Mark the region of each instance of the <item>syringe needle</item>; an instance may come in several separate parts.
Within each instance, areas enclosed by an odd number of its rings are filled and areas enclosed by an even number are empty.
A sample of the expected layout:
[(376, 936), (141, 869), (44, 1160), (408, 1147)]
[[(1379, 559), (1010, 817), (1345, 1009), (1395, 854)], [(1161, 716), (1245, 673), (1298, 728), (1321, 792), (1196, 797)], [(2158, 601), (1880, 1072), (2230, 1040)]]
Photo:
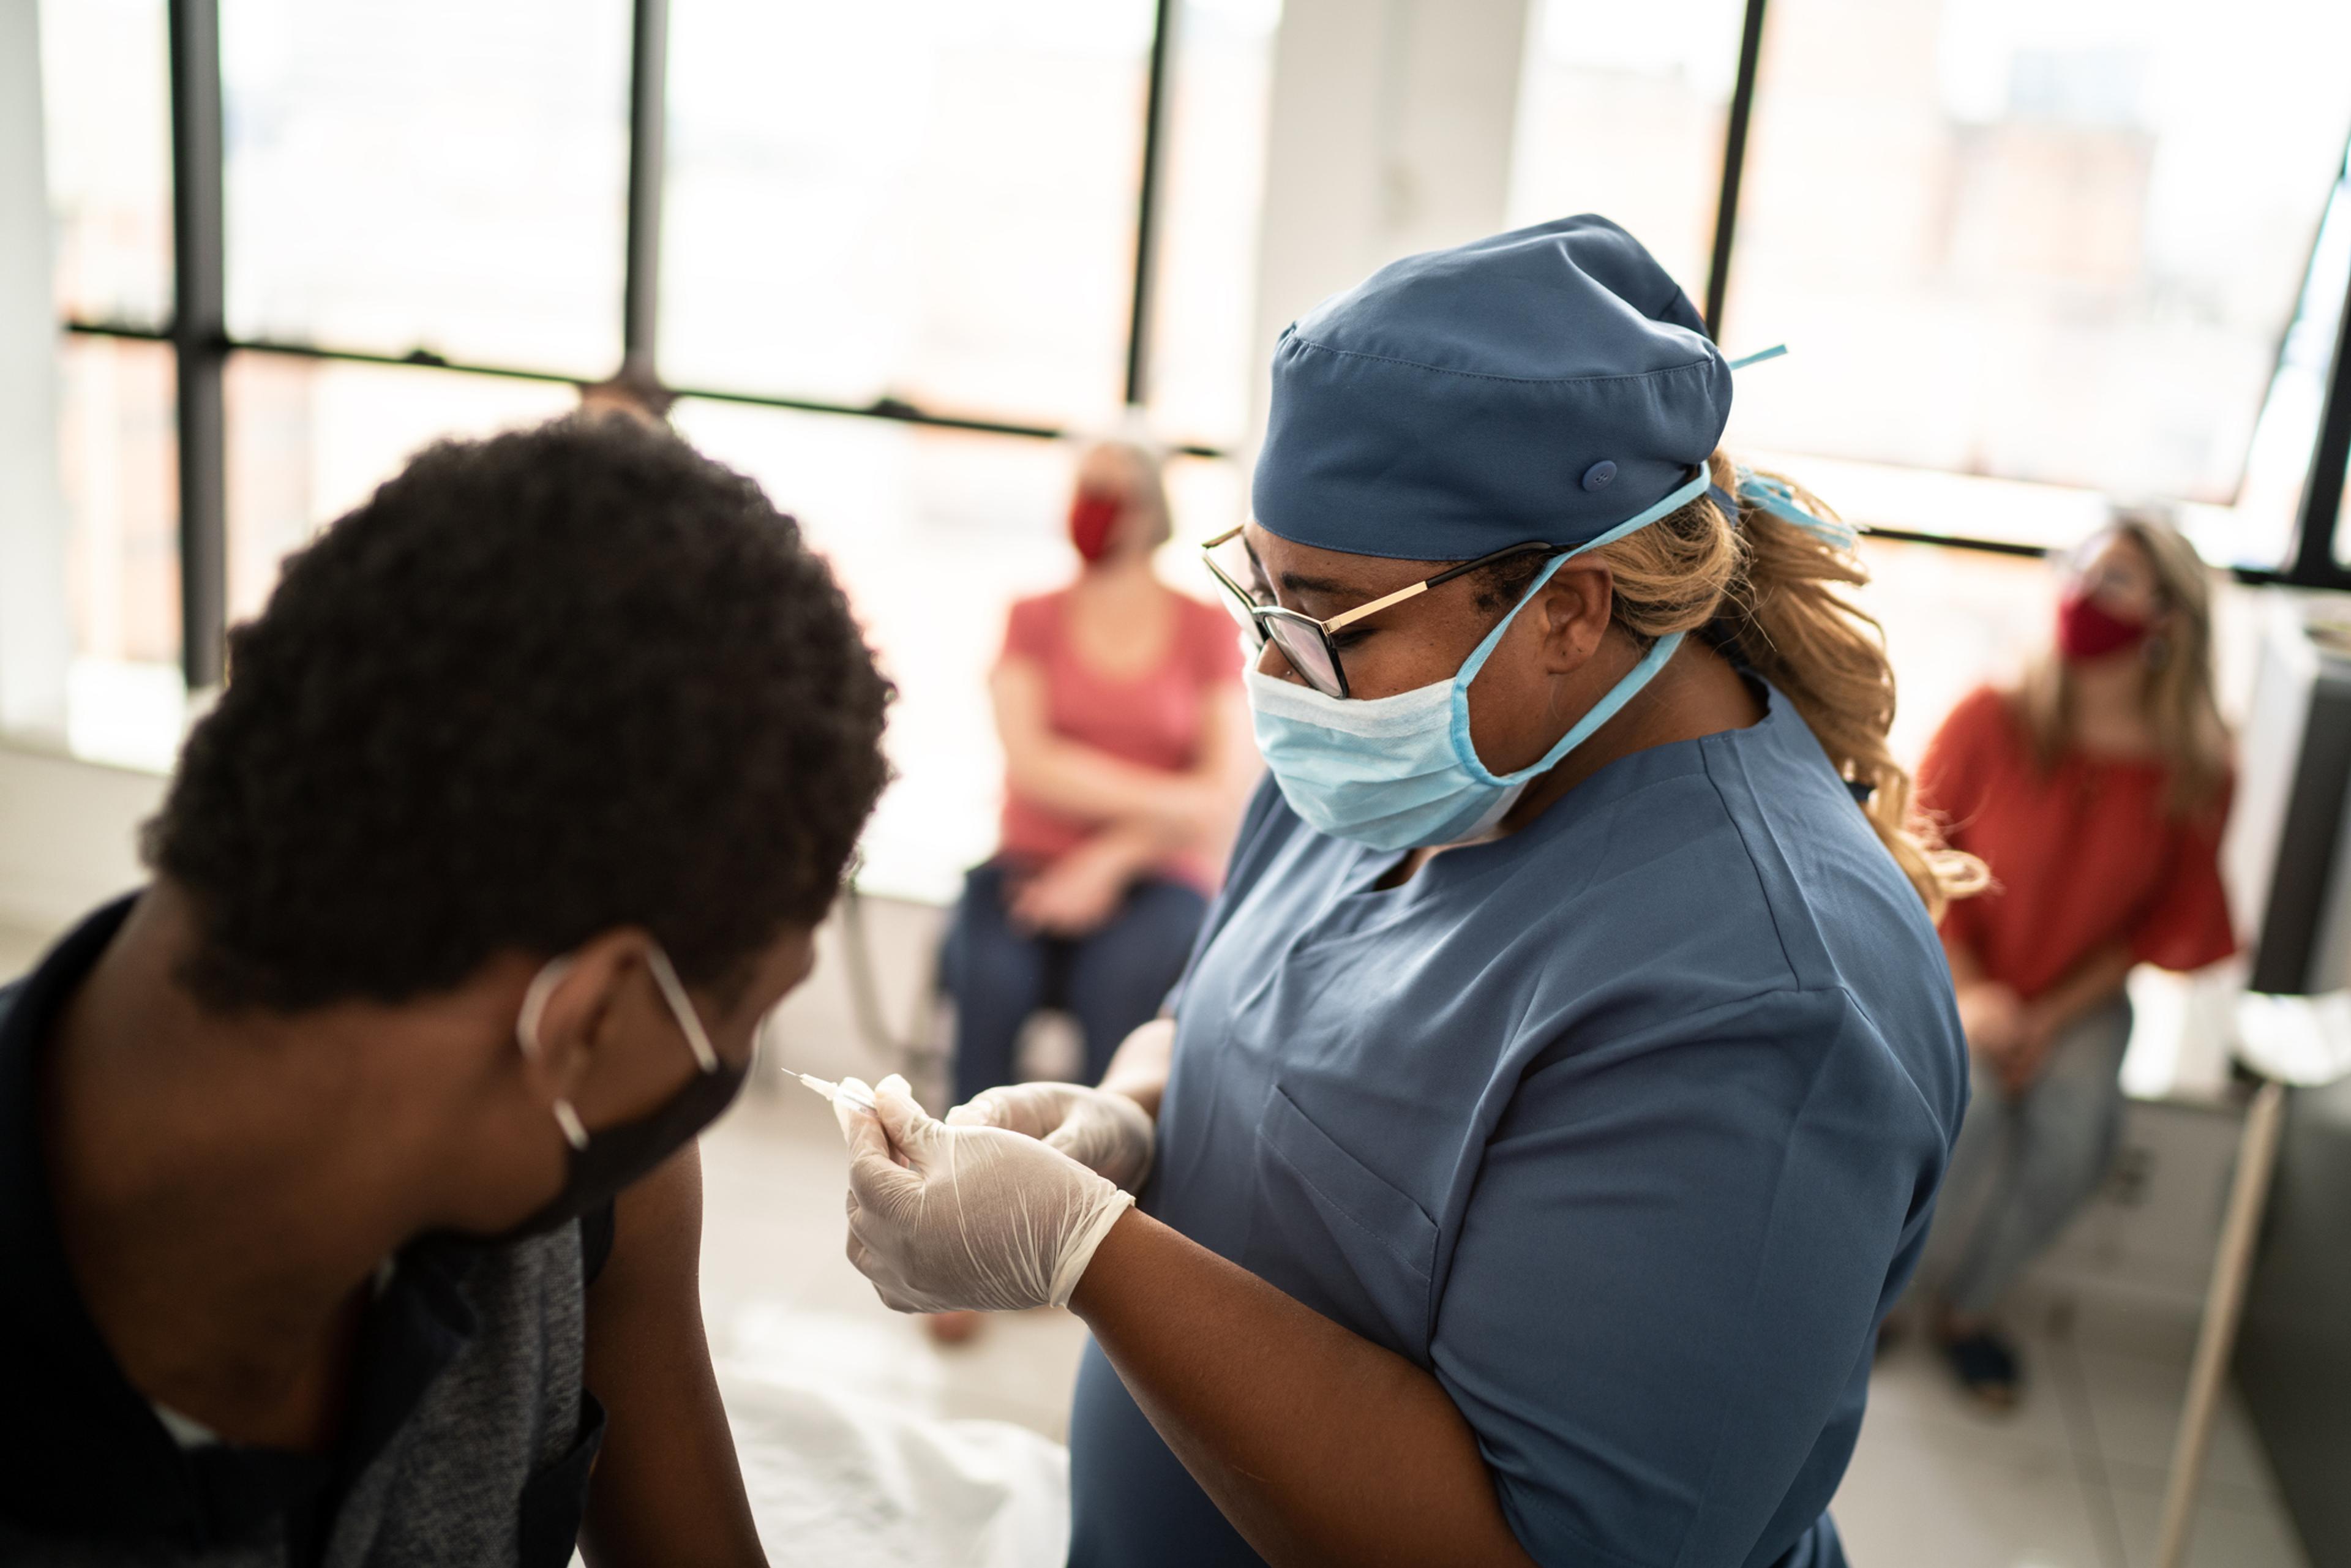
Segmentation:
[(811, 1091), (831, 1101), (841, 1102), (870, 1113), (875, 1113), (877, 1108), (870, 1095), (856, 1088), (788, 1069), (791, 1075)]

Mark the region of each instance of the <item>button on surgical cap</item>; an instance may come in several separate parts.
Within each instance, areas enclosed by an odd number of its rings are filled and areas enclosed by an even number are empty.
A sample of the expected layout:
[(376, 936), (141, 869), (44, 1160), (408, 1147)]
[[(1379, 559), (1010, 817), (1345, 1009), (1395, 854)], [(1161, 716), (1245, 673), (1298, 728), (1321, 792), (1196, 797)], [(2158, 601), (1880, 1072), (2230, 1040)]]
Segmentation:
[(1715, 448), (1731, 406), (1732, 374), (1683, 291), (1635, 238), (1606, 219), (1586, 214), (1404, 259), (1319, 306), (1283, 332), (1274, 355), (1269, 430), (1253, 478), (1252, 508), (1260, 526), (1290, 541), (1348, 553), (1426, 560), (1465, 560), (1529, 539), (1577, 547), (1636, 515), (1689, 480)]

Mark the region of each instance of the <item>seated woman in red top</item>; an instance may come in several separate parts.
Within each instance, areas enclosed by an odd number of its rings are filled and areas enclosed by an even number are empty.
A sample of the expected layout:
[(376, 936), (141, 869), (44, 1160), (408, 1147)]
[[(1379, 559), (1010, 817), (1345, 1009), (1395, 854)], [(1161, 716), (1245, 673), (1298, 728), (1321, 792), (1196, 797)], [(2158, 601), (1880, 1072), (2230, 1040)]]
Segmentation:
[(1084, 1040), (1086, 1082), (1095, 1082), (1123, 1036), (1154, 1016), (1188, 956), (1231, 833), (1259, 768), (1238, 678), (1240, 653), (1225, 612), (1168, 589), (1153, 573), (1152, 554), (1170, 535), (1168, 510), (1158, 460), (1135, 444), (1104, 441), (1082, 455), (1069, 527), (1082, 569), (1068, 588), (1015, 603), (991, 689), (1008, 772), (998, 853), (970, 873), (947, 941), (944, 977), (956, 1005), (956, 1103), (1010, 1080), (1015, 1037), (1040, 1008), (1059, 1007), (1074, 1016)]
[(1953, 709), (1930, 745), (1919, 774), (1920, 802), (1939, 820), (1949, 845), (1982, 859), (1993, 878), (1990, 892), (1950, 906), (1940, 925), (1974, 1064), (1975, 1091), (1941, 1198), (1939, 1252), (1952, 1263), (1941, 1292), (1938, 1333), (1962, 1384), (1995, 1406), (2013, 1404), (2019, 1375), (2013, 1350), (1991, 1326), (1991, 1309), (2094, 1192), (2110, 1158), (2122, 1109), (2118, 1073), (2132, 1021), (2124, 980), (2138, 963), (2187, 971), (2227, 957), (2235, 947), (2216, 859), (2231, 788), (2227, 737), (2212, 697), (2209, 578), (2192, 547), (2168, 524), (2126, 512), (2074, 557), (2059, 608), (2054, 645), (2012, 693), (1980, 688)]

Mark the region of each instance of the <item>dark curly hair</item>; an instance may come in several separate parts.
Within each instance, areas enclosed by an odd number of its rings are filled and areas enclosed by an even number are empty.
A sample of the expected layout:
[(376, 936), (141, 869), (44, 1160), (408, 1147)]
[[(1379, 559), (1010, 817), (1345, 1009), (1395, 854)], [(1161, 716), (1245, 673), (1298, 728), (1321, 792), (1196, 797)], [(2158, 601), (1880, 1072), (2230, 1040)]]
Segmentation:
[(822, 918), (888, 773), (879, 745), (891, 694), (830, 570), (752, 481), (632, 421), (575, 418), (493, 439), (435, 444), (289, 560), (263, 615), (231, 632), (228, 686), (190, 737), (165, 805), (142, 832), (146, 862), (192, 898), (199, 936), (182, 977), (206, 1006), (297, 1011), (345, 998), (392, 1003), (455, 987), (498, 952), (552, 956), (621, 924), (651, 930), (688, 981), (729, 991), (783, 930)]

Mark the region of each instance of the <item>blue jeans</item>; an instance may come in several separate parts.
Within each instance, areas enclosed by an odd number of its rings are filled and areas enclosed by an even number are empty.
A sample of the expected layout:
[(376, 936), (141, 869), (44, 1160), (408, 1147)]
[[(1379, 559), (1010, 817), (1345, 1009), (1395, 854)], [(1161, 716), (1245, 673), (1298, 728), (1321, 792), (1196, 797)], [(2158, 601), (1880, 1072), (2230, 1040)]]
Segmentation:
[(1976, 1069), (1970, 1106), (1938, 1201), (1938, 1249), (1957, 1258), (1941, 1292), (1954, 1312), (1972, 1315), (1990, 1311), (2095, 1192), (2112, 1159), (2124, 1106), (2118, 1075), (2133, 1022), (2128, 998), (2118, 996), (2079, 1019), (2055, 1040), (2042, 1076), (2012, 1101), (1987, 1071)]
[(1083, 1040), (1086, 1082), (1098, 1082), (1116, 1048), (1128, 1033), (1154, 1017), (1183, 969), (1206, 913), (1207, 900), (1191, 886), (1155, 878), (1137, 882), (1105, 924), (1081, 938), (1060, 938), (1020, 930), (1006, 910), (1010, 871), (994, 860), (970, 872), (947, 934), (942, 958), (942, 981), (956, 1005), (955, 1100), (958, 1103), (1012, 1079), (1014, 1047), (1023, 1024), (1041, 1008), (1061, 1008), (1074, 1016)]

